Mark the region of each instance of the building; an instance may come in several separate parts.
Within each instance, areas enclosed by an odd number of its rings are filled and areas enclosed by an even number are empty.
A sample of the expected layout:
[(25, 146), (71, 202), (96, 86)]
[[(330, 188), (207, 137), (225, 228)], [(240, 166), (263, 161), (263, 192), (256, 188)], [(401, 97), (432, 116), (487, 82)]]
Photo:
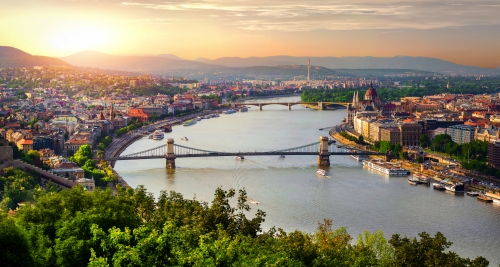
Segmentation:
[(497, 169), (500, 169), (500, 140), (496, 140), (496, 141), (488, 143), (488, 156), (487, 154), (488, 165)]
[(453, 141), (458, 144), (463, 144), (468, 143), (474, 140), (476, 128), (472, 126), (468, 126), (463, 124), (461, 125), (457, 125), (451, 126), (447, 128), (447, 134), (450, 135)]
[(396, 127), (388, 127), (386, 128), (381, 128), (380, 131), (381, 140), (379, 141), (388, 141), (393, 144), (400, 144), (401, 140), (400, 129)]
[(487, 128), (484, 128), (476, 127), (475, 132), (475, 140), (485, 141), (488, 142), (492, 142), (498, 140), (500, 140), (500, 131), (497, 127), (491, 126)]
[(405, 123), (400, 125), (399, 124), (400, 136), (400, 144), (403, 146), (418, 146), (419, 144), (419, 139), (422, 134), (422, 126), (416, 123)]
[(130, 109), (127, 115), (128, 117), (135, 118), (142, 122), (146, 122), (149, 120), (149, 116), (141, 109), (139, 108), (133, 108), (131, 109)]

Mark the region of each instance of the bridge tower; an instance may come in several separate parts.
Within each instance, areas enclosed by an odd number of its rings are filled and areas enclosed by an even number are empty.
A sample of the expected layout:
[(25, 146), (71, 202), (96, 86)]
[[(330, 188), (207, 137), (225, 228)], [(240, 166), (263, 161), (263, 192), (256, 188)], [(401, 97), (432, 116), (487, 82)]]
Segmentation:
[(261, 110), (262, 112), (262, 104), (259, 103), (258, 107), (260, 112)]
[(289, 112), (291, 109), (291, 104), (289, 102), (287, 105), (288, 107)]
[(330, 162), (329, 158), (330, 154), (329, 149), (329, 138), (324, 136), (319, 137), (320, 145), (318, 159), (318, 165), (321, 166), (330, 166)]
[(167, 148), (165, 156), (166, 160), (166, 168), (169, 169), (174, 169), (176, 168), (175, 164), (175, 160), (174, 145), (174, 141), (172, 138), (168, 138), (170, 139), (167, 139)]
[(323, 102), (318, 102), (318, 110), (324, 110)]

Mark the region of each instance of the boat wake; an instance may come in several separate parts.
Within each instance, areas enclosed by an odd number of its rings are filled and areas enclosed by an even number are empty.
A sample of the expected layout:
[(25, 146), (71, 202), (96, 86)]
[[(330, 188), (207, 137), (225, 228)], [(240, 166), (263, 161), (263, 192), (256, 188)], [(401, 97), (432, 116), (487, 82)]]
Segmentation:
[(256, 205), (260, 204), (260, 202), (249, 197), (246, 198), (248, 199), (246, 199), (248, 203), (255, 204)]

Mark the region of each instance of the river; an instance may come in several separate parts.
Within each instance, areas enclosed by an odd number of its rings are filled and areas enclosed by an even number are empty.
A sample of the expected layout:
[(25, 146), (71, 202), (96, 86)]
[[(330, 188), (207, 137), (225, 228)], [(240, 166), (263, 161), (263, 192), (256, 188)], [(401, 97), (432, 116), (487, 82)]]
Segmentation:
[[(161, 190), (180, 192), (187, 198), (211, 202), (216, 187), (240, 189), (245, 188), (250, 199), (261, 204), (251, 204), (254, 213), (258, 207), (267, 213), (264, 229), (276, 226), (288, 231), (297, 229), (307, 232), (315, 231), (318, 222), (326, 218), (333, 219), (333, 227), (347, 226), (350, 234), (355, 238), (366, 229), (370, 231), (383, 230), (387, 238), (396, 233), (413, 237), (424, 231), (433, 235), (440, 230), (453, 244), (451, 249), (463, 257), (485, 256), (494, 267), (500, 264), (500, 205), (479, 202), (475, 198), (436, 191), (429, 187), (408, 185), (406, 178), (388, 177), (366, 169), (349, 156), (331, 156), (330, 177), (326, 178), (317, 175), (317, 156), (288, 156), (282, 159), (277, 156), (254, 156), (240, 162), (233, 157), (191, 158), (176, 159), (177, 170), (165, 170), (165, 159), (151, 160), (117, 161), (115, 169), (133, 187), (143, 185), (157, 196)], [(346, 115), (345, 109), (322, 111), (312, 110), (295, 105), (290, 112), (285, 105), (264, 106), (262, 112), (253, 106), (246, 112), (227, 115), (223, 114), (218, 118), (203, 120), (192, 126), (175, 126), (172, 133), (165, 133), (165, 140), (159, 141), (144, 138), (129, 146), (121, 155), (140, 151), (164, 144), (167, 138), (173, 138), (177, 144), (201, 149), (232, 152), (243, 151), (263, 151), (295, 147), (318, 141), (319, 136), (328, 136), (328, 132), (318, 129), (338, 124)], [(285, 97), (273, 99), (263, 99), (262, 102), (281, 101), (298, 101), (300, 97)], [(181, 136), (187, 136), (190, 141), (181, 141)]]

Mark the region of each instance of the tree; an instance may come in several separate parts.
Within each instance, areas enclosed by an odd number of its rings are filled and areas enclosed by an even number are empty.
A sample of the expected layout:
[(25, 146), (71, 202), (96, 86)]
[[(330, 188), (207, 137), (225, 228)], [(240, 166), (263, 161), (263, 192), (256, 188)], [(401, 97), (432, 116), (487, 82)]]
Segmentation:
[(6, 214), (0, 214), (0, 261), (4, 267), (27, 266), (33, 266), (34, 262), (31, 253), (28, 239), (24, 229), (16, 225), (14, 219), (8, 218)]
[(384, 153), (389, 150), (393, 150), (393, 145), (388, 141), (380, 141), (379, 150), (379, 152)]
[(429, 135), (423, 134), (422, 134), (419, 139), (419, 143), (420, 147), (428, 147), (431, 142), (428, 136)]
[(88, 160), (93, 158), (93, 154), (92, 149), (89, 145), (81, 145), (79, 149), (73, 156), (69, 158), (70, 160), (71, 161), (77, 163), (80, 167), (84, 165), (86, 162)]

